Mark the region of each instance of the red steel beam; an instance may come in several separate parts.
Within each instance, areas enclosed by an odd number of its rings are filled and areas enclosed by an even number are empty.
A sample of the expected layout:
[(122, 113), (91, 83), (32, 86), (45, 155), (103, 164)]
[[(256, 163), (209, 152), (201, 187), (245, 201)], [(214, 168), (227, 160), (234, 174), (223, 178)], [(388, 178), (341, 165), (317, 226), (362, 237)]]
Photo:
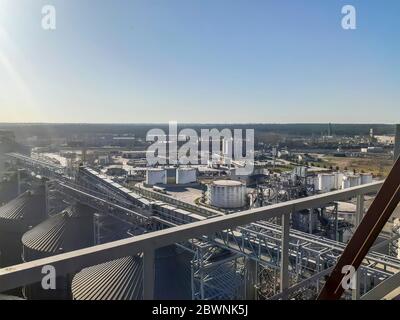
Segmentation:
[(357, 270), (368, 252), (397, 206), (400, 200), (400, 157), (399, 157), (390, 172), (375, 198), (342, 254), (319, 295), (317, 300), (333, 300), (340, 299), (344, 291), (342, 284), (342, 280), (346, 274), (342, 273), (343, 266), (352, 266)]

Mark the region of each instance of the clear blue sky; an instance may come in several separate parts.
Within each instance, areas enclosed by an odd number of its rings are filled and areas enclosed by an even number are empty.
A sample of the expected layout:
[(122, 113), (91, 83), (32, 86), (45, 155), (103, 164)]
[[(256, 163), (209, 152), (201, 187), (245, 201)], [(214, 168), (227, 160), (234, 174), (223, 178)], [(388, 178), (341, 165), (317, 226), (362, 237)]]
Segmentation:
[[(182, 122), (380, 122), (392, 123), (400, 120), (400, 0), (337, 1), (333, 0), (142, 0), (0, 0), (0, 122), (119, 122), (124, 123), (177, 121)], [(347, 32), (341, 28), (341, 9), (344, 4), (353, 4), (357, 10), (357, 30)], [(41, 27), (41, 9), (44, 4), (53, 4), (57, 11), (57, 30), (44, 32)]]

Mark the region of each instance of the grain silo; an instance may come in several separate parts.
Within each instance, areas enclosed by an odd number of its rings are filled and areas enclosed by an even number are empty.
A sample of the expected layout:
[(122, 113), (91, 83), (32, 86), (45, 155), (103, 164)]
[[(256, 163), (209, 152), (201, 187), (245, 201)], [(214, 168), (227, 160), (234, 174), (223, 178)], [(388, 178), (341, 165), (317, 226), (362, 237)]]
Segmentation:
[(197, 180), (197, 172), (196, 168), (184, 167), (180, 168), (179, 167), (176, 171), (176, 183), (179, 184), (188, 184), (195, 183)]
[(208, 187), (208, 194), (209, 204), (216, 207), (221, 208), (231, 209), (244, 207), (246, 204), (246, 186), (242, 182), (234, 180), (216, 180), (211, 183)]
[[(143, 298), (143, 271), (142, 254), (134, 257), (125, 257), (86, 268), (74, 276), (72, 283), (72, 291), (73, 299), (78, 300), (138, 300)], [(175, 246), (169, 246), (155, 251), (155, 278), (154, 299), (191, 299), (191, 255), (186, 252), (177, 252)]]
[(146, 183), (147, 185), (152, 186), (158, 184), (166, 184), (167, 182), (167, 173), (165, 169), (159, 168), (151, 168), (146, 171)]
[[(25, 262), (31, 261), (91, 246), (93, 245), (93, 211), (88, 207), (81, 205), (77, 205), (69, 207), (63, 211), (47, 219), (23, 235), (22, 239), (23, 249), (22, 257)], [(59, 299), (71, 299), (70, 285), (71, 275), (67, 275), (57, 277), (55, 290), (44, 290), (39, 283), (24, 287), (24, 294), (27, 299), (44, 299), (48, 300)]]
[(143, 271), (143, 267), (141, 255), (133, 257), (129, 256), (107, 262), (83, 269), (83, 270), (75, 275), (72, 281), (72, 295), (74, 300), (141, 300), (143, 292), (143, 283), (142, 279)]
[(32, 227), (44, 220), (46, 216), (45, 211), (45, 194), (43, 186), (32, 190), (25, 192), (13, 200), (9, 202), (0, 208), (0, 266), (2, 267), (22, 263), (21, 256), (22, 249), (21, 240), (22, 235)]

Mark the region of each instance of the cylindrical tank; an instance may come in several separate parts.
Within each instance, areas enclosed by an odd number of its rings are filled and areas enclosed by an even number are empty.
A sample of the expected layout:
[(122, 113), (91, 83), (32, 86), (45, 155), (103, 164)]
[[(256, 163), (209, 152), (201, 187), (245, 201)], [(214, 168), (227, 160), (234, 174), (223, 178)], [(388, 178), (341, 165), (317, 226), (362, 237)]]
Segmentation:
[(342, 183), (344, 175), (343, 173), (339, 172), (335, 172), (334, 174), (335, 178), (335, 182), (334, 187), (337, 191), (338, 190), (342, 188)]
[(216, 207), (229, 209), (245, 207), (246, 203), (246, 186), (242, 182), (234, 180), (216, 180), (211, 183), (208, 187), (209, 204)]
[(176, 183), (179, 184), (186, 184), (195, 183), (197, 179), (197, 170), (194, 168), (178, 168), (176, 171)]
[(21, 257), (22, 248), (21, 241), (22, 235), (32, 227), (36, 225), (45, 219), (45, 198), (44, 187), (40, 187), (31, 191), (27, 191), (22, 194), (13, 200), (9, 202), (0, 208), (0, 266), (3, 267), (17, 264), (22, 262)]
[[(69, 207), (63, 211), (47, 219), (23, 235), (22, 239), (23, 249), (22, 257), (25, 262), (31, 261), (78, 249), (88, 247), (93, 245), (93, 210), (83, 205), (77, 205)], [(44, 290), (39, 282), (38, 283), (24, 287), (24, 294), (27, 299), (41, 299), (52, 300), (71, 299), (70, 285), (71, 275), (56, 277), (56, 290)]]
[(350, 180), (348, 176), (344, 176), (342, 180), (342, 189), (345, 189), (350, 188)]
[(350, 177), (349, 175), (350, 187), (352, 187), (359, 186), (361, 183), (361, 177), (358, 175), (351, 175)]
[(371, 183), (373, 182), (373, 178), (371, 173), (362, 173), (361, 175), (360, 173), (361, 180), (361, 184), (366, 184)]
[(177, 172), (176, 174), (177, 168), (175, 167), (166, 167), (165, 170), (166, 170), (166, 174), (167, 184), (176, 184), (176, 178)]
[[(78, 300), (135, 300), (142, 299), (143, 295), (143, 283), (142, 281), (143, 267), (141, 255), (133, 257), (126, 257), (86, 268), (76, 274), (72, 282), (72, 289), (73, 299)], [(191, 299), (191, 255), (185, 252), (178, 252), (174, 245), (168, 247), (157, 249), (155, 253), (155, 279), (154, 298), (163, 300), (168, 299)], [(171, 274), (180, 275), (172, 278)]]
[(165, 169), (157, 168), (151, 168), (146, 171), (146, 184), (149, 185), (162, 184), (166, 184), (167, 182), (167, 174)]
[(319, 174), (318, 177), (318, 190), (320, 190), (322, 192), (328, 192), (335, 188), (335, 175), (333, 174), (329, 174), (323, 173), (325, 174)]

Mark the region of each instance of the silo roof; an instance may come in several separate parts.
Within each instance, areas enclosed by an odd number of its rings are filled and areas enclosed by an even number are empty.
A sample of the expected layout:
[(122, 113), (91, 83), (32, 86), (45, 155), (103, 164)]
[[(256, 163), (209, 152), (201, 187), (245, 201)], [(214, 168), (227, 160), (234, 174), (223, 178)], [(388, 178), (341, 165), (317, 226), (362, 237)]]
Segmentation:
[(243, 183), (239, 181), (233, 180), (217, 180), (212, 182), (214, 183), (212, 184), (219, 186), (236, 186), (243, 185)]
[(29, 192), (24, 193), (18, 197), (12, 200), (0, 208), (0, 219), (9, 220), (18, 220), (23, 218), (27, 208), (29, 208), (30, 203), (33, 198)]
[(82, 229), (84, 226), (84, 222), (83, 225), (81, 219), (72, 207), (69, 207), (62, 212), (52, 216), (24, 234), (22, 238), (22, 242), (24, 246), (32, 250), (54, 254), (59, 253), (62, 248), (63, 252), (89, 246), (91, 245), (87, 238), (93, 238), (92, 234), (85, 234)]
[(84, 269), (75, 275), (72, 282), (72, 292), (74, 300), (137, 300), (142, 298), (142, 262), (139, 256), (133, 257), (129, 256), (90, 267)]

